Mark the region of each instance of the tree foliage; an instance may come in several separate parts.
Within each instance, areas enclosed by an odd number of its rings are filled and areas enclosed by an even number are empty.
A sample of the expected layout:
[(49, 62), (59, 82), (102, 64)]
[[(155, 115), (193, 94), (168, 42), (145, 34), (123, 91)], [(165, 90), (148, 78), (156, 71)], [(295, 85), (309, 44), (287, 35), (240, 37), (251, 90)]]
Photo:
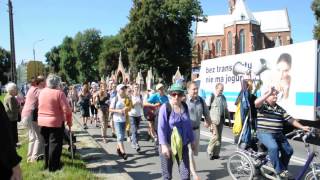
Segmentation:
[(112, 71), (116, 70), (118, 63), (119, 57), (119, 53), (122, 52), (122, 61), (125, 67), (129, 66), (128, 65), (128, 60), (126, 51), (123, 48), (123, 46), (119, 35), (115, 35), (117, 36), (107, 36), (103, 37), (103, 40), (101, 53), (99, 57), (99, 71), (100, 75), (110, 75)]
[(58, 73), (60, 70), (60, 57), (59, 55), (60, 47), (55, 46), (50, 50), (52, 51), (47, 52), (45, 55), (47, 64), (49, 65), (50, 72), (54, 73)]
[(78, 58), (78, 65), (79, 75), (80, 81), (88, 81), (99, 80), (98, 61), (99, 55), (101, 51), (101, 47), (102, 39), (100, 33), (100, 31), (93, 29), (89, 29), (81, 33), (82, 32), (77, 33), (77, 34), (74, 39), (74, 48)]
[(77, 80), (79, 73), (76, 66), (77, 62), (77, 58), (75, 54), (75, 52), (73, 48), (73, 39), (70, 37), (65, 37), (59, 51), (60, 63), (59, 67), (60, 67), (61, 74), (63, 74), (68, 82), (73, 82), (73, 83), (77, 82)]
[(0, 83), (1, 81), (3, 85), (4, 84), (7, 83), (8, 80), (4, 73), (5, 72), (10, 72), (11, 65), (10, 62), (10, 52), (0, 47), (0, 73), (1, 71), (0, 76)]
[(93, 29), (89, 29), (82, 32), (77, 33), (74, 38), (70, 37), (65, 37), (61, 45), (54, 47), (50, 51), (46, 53), (46, 60), (49, 67), (50, 71), (59, 74), (65, 80), (72, 83), (79, 82), (99, 80), (99, 70), (98, 66), (99, 58), (101, 50), (102, 39), (100, 35), (100, 31)]
[(320, 0), (314, 0), (311, 6), (311, 8), (314, 12), (314, 13), (316, 20), (316, 26), (315, 24), (313, 32), (314, 34), (314, 38), (318, 40), (320, 39)]
[(137, 71), (141, 69), (145, 71), (151, 67), (156, 67), (162, 77), (169, 81), (179, 65), (182, 72), (190, 71), (191, 65), (191, 44), (190, 38), (192, 21), (196, 19), (197, 16), (202, 16), (202, 10), (198, 0), (165, 0), (134, 0), (132, 10), (131, 8), (129, 19), (130, 21), (128, 25), (122, 30), (123, 42), (128, 51), (130, 66), (133, 70)]

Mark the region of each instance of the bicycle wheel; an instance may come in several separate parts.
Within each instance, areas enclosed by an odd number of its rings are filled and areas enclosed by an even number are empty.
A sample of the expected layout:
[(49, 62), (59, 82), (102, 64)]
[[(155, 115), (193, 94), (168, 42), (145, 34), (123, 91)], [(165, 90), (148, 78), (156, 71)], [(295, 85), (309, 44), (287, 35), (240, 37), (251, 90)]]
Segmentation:
[(316, 174), (314, 175), (312, 170), (308, 172), (305, 177), (305, 180), (319, 180), (320, 178), (320, 170), (316, 170)]
[(228, 172), (230, 176), (231, 176), (233, 180), (250, 180), (253, 178), (255, 171), (254, 166), (252, 162), (248, 156), (245, 153), (237, 151), (231, 155), (228, 160), (227, 165)]

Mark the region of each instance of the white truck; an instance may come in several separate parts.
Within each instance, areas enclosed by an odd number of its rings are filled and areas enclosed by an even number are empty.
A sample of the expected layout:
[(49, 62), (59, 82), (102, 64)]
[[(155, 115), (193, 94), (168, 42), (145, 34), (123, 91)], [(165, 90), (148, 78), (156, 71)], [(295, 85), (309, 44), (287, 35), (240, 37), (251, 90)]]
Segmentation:
[(241, 89), (241, 80), (245, 78), (252, 78), (255, 82), (262, 81), (262, 86), (257, 92), (258, 97), (264, 93), (270, 86), (275, 88), (280, 92), (278, 96), (278, 104), (285, 108), (289, 114), (298, 119), (313, 121), (320, 120), (320, 75), (319, 44), (317, 40), (311, 41), (273, 48), (217, 58), (202, 61), (199, 77), (200, 81), (200, 96), (204, 97), (208, 103), (209, 96), (213, 93), (216, 84), (220, 83), (224, 84), (224, 94), (227, 99), (229, 110), (235, 112), (235, 101)]

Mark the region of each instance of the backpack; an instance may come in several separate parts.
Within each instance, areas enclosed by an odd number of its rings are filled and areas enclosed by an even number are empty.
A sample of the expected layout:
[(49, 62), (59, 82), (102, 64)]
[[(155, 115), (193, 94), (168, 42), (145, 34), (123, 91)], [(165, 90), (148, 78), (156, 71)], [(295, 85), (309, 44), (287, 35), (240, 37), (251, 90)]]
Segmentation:
[[(172, 111), (172, 109), (171, 104), (168, 102), (166, 103), (165, 103), (167, 115), (167, 120), (168, 122)], [(182, 102), (182, 104), (187, 114), (189, 115), (188, 108), (187, 104), (184, 102)]]
[(215, 96), (213, 92), (210, 99), (210, 102), (208, 106), (209, 110), (211, 110), (211, 107), (213, 102), (215, 98)]

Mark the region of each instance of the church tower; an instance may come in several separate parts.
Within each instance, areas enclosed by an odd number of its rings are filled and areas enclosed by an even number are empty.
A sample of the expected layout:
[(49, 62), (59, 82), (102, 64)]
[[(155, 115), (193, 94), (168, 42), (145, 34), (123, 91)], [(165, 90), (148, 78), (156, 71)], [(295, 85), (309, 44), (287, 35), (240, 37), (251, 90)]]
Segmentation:
[(237, 0), (228, 0), (229, 2), (229, 14), (232, 14), (235, 8), (235, 5)]

